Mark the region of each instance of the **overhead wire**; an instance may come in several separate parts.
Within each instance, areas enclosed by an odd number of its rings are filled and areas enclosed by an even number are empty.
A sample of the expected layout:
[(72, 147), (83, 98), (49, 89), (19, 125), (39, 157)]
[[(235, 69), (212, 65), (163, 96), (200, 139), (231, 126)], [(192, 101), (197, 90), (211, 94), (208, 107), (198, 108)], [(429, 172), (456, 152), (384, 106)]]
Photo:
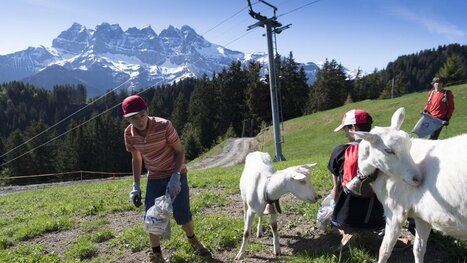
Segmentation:
[(43, 134), (49, 131), (65, 121), (69, 119), (80, 112), (89, 107), (112, 92), (128, 82), (131, 78), (131, 77), (119, 85), (115, 88), (109, 91), (95, 100), (80, 109), (79, 109), (61, 120), (53, 125), (44, 130), (17, 146), (11, 149), (5, 153), (0, 156), (0, 158), (1, 158), (21, 147), (25, 145), (38, 137)]
[(224, 44), (223, 46), (226, 47), (231, 44), (235, 42), (244, 37), (252, 32), (251, 30), (249, 31), (248, 31), (236, 38)]
[[(113, 106), (98, 114), (93, 117), (66, 131), (41, 144), (31, 149), (20, 155), (5, 162), (0, 165), (0, 167), (4, 166), (22, 157), (47, 144), (59, 138), (76, 129), (108, 112), (121, 105), (121, 102)], [(151, 86), (144, 89), (135, 94), (140, 94), (147, 90), (151, 88), (153, 86)], [(116, 87), (122, 87), (123, 83)], [(161, 81), (156, 84), (154, 85), (158, 85)]]
[[(89, 107), (98, 101), (104, 98), (111, 93), (120, 88), (131, 80), (131, 76), (129, 78), (117, 86), (95, 100), (64, 118), (58, 122), (25, 141), (4, 153), (0, 157), (1, 158), (7, 155), (42, 135), (61, 124), (75, 115)], [(41, 144), (1, 164), (0, 167), (4, 166), (14, 161), (55, 140), (59, 138), (89, 122), (113, 109), (122, 104), (120, 102), (99, 114), (88, 120), (58, 135), (44, 143)], [(220, 22), (202, 34), (203, 36), (212, 31), (244, 11), (248, 7), (244, 7)], [(223, 45), (225, 47), (242, 38), (252, 32), (247, 30), (247, 32), (232, 40)], [(154, 86), (160, 85), (161, 80), (159, 82), (140, 91), (136, 94), (139, 94)], [(259, 3), (259, 1), (255, 1), (252, 5)], [(145, 68), (140, 74), (148, 70)], [(196, 63), (196, 61), (191, 63)]]
[(242, 12), (246, 9), (248, 8), (246, 7), (245, 7), (241, 9), (232, 15), (225, 19), (220, 22), (213, 27), (206, 31), (207, 32), (202, 33), (202, 37), (203, 36), (212, 31), (213, 30), (226, 22), (236, 16)]
[(277, 16), (278, 17), (284, 16), (299, 10), (312, 4), (314, 4), (323, 0), (315, 0), (313, 1), (312, 1), (308, 3), (298, 7), (290, 11), (284, 13)]

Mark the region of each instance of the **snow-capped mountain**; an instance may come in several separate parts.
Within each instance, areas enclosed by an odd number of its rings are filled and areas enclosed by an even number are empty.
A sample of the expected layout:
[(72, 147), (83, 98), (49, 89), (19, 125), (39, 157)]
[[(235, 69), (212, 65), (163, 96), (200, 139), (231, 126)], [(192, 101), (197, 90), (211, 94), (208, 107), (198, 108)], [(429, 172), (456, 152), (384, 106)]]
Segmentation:
[[(218, 72), (223, 68), (229, 66), (232, 61), (246, 62), (250, 60), (258, 61), (267, 64), (267, 54), (261, 53), (246, 54), (225, 48), (207, 41), (190, 27), (185, 25), (179, 29), (172, 26), (162, 30), (158, 36), (150, 26), (140, 29), (133, 27), (123, 31), (118, 24), (101, 23), (93, 31), (75, 22), (70, 28), (63, 32), (52, 41), (52, 47), (31, 47), (25, 50), (6, 55), (0, 56), (0, 83), (15, 80), (20, 80), (51, 89), (56, 84), (85, 84), (88, 90), (88, 96), (103, 95), (106, 91), (116, 88), (138, 89), (150, 86), (169, 83), (188, 77), (198, 77), (204, 74), (211, 76), (213, 72)], [(309, 82), (313, 82), (318, 66), (311, 62), (303, 65), (309, 77)]]

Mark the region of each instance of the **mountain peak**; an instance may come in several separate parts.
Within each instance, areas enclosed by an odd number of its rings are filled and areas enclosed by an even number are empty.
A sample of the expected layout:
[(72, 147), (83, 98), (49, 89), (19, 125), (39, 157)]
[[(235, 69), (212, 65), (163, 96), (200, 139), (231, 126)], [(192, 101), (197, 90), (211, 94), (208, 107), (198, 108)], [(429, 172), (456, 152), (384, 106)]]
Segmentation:
[(135, 27), (129, 27), (126, 32), (127, 34), (142, 37), (156, 37), (157, 35), (152, 29), (151, 27), (147, 27), (142, 29), (141, 30)]
[(180, 30), (186, 40), (190, 42), (193, 41), (204, 41), (204, 39), (202, 36), (198, 35), (194, 29), (187, 25), (185, 25), (181, 27), (181, 30)]
[(84, 26), (78, 23), (74, 22), (70, 28), (60, 33), (59, 36), (52, 41), (52, 47), (62, 50), (68, 53), (77, 54), (81, 52), (89, 43), (92, 33), (92, 31), (90, 31)]
[(181, 31), (177, 29), (171, 25), (168, 25), (170, 26), (166, 29), (162, 30), (159, 36), (165, 38), (179, 38), (181, 37), (180, 32)]
[(0, 82), (15, 80), (27, 80), (36, 85), (51, 88), (55, 85), (64, 84), (77, 80), (86, 85), (90, 96), (102, 95), (107, 89), (118, 86), (125, 82), (127, 87), (133, 89), (139, 89), (162, 84), (166, 84), (186, 78), (212, 74), (230, 66), (233, 61), (240, 61), (246, 64), (249, 60), (262, 61), (267, 61), (267, 56), (259, 54), (247, 56), (241, 52), (228, 49), (207, 41), (188, 25), (184, 25), (179, 29), (173, 26), (169, 26), (157, 35), (150, 26), (140, 29), (136, 27), (130, 27), (125, 31), (117, 24), (102, 23), (91, 30), (80, 24), (75, 22), (66, 30), (53, 40), (53, 48), (31, 48), (8, 55), (0, 57)]
[(97, 26), (96, 27), (96, 34), (99, 33), (104, 33), (102, 32), (108, 33), (121, 34), (124, 32), (118, 24), (111, 24), (104, 22)]

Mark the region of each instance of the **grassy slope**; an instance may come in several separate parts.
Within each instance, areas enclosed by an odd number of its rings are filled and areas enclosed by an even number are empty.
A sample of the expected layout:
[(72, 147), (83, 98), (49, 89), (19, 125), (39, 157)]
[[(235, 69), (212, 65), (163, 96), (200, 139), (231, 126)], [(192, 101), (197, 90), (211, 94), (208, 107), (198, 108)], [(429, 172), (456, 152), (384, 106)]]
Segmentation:
[[(291, 160), (309, 158), (315, 158), (320, 159), (323, 155), (327, 157), (334, 146), (340, 143), (344, 143), (346, 139), (342, 133), (334, 133), (332, 130), (340, 124), (343, 114), (348, 110), (355, 108), (359, 108), (364, 109), (372, 115), (375, 126), (388, 126), (393, 112), (400, 107), (405, 107), (406, 111), (406, 118), (402, 126), (403, 130), (410, 132), (420, 116), (419, 114), (422, 110), (426, 101), (427, 91), (423, 92), (410, 94), (399, 98), (383, 100), (368, 100), (351, 104), (338, 108), (301, 117), (288, 121), (283, 124), (284, 128), (282, 135), (284, 136), (283, 153), (286, 159)], [(452, 90), (455, 97), (455, 111), (448, 127), (441, 132), (440, 139), (460, 134), (467, 132), (467, 84), (448, 88)], [(274, 144), (270, 132), (265, 134), (264, 142), (264, 150), (272, 154), (274, 153)], [(262, 137), (259, 141), (263, 141)]]
[[(62, 186), (46, 189), (15, 193), (0, 197), (0, 262), (75, 262), (80, 259), (92, 262), (108, 262), (122, 256), (143, 251), (147, 248), (148, 240), (144, 232), (144, 227), (137, 218), (142, 212), (142, 208), (134, 208), (128, 201), (130, 179), (119, 180), (69, 186)], [(284, 123), (284, 136), (283, 153), (287, 161), (274, 164), (278, 170), (291, 165), (304, 163), (317, 162), (318, 166), (313, 172), (313, 183), (321, 194), (327, 192), (332, 184), (326, 166), (330, 152), (335, 145), (346, 142), (342, 133), (331, 132), (340, 122), (343, 113), (352, 108), (364, 108), (372, 114), (376, 125), (384, 126), (388, 125), (392, 114), (398, 107), (406, 107), (406, 120), (402, 128), (408, 132), (417, 120), (426, 99), (426, 91), (390, 100), (363, 101), (335, 109), (294, 119)], [(239, 193), (238, 182), (243, 166), (239, 165), (220, 169), (195, 170), (190, 172), (190, 183), (192, 187), (192, 208), (199, 236), (203, 237), (207, 245), (217, 253), (232, 253), (238, 249), (241, 239), (243, 224), (240, 202), (231, 198)], [(441, 138), (467, 132), (466, 114), (467, 110), (467, 85), (452, 87), (456, 102), (456, 110), (448, 128), (448, 135), (443, 130)], [(326, 252), (315, 255), (298, 254), (288, 259), (292, 262), (366, 262), (374, 260), (374, 255), (369, 255), (363, 250), (357, 250), (337, 260)], [(165, 248), (176, 251), (173, 262), (203, 262), (195, 256), (183, 240), (180, 228), (174, 227), (172, 240), (163, 243)], [(58, 235), (63, 232), (79, 233), (75, 240), (68, 240), (63, 254), (51, 253), (43, 246), (33, 241), (49, 232)], [(307, 222), (312, 226), (319, 204), (284, 206), (287, 211), (306, 216)], [(126, 222), (123, 229), (112, 230), (108, 218), (115, 214), (128, 213), (135, 213), (135, 224)], [(273, 154), (274, 148), (271, 133), (268, 131), (258, 137), (258, 141), (262, 142), (263, 150)], [(444, 247), (456, 255), (463, 255), (467, 250), (465, 243), (451, 242)], [(104, 246), (114, 253), (101, 255), (97, 248)], [(249, 250), (253, 252), (266, 249), (254, 244)], [(225, 212), (217, 214), (205, 212), (218, 210)], [(362, 254), (361, 259), (357, 259), (356, 254)]]
[[(331, 183), (326, 167), (332, 149), (339, 144), (345, 143), (347, 140), (342, 132), (332, 132), (340, 124), (343, 114), (350, 109), (359, 108), (364, 109), (372, 115), (375, 126), (389, 126), (392, 114), (400, 107), (405, 107), (406, 111), (406, 118), (401, 128), (409, 133), (420, 117), (420, 113), (423, 109), (427, 98), (427, 91), (407, 95), (399, 98), (383, 100), (368, 100), (350, 104), (334, 109), (300, 117), (284, 122), (281, 134), (284, 139), (282, 150), (284, 156), (287, 160), (284, 165), (280, 164), (276, 164), (277, 167), (284, 167), (288, 165), (314, 162), (318, 163), (318, 167), (313, 173), (315, 177), (315, 181), (318, 186), (330, 187)], [(454, 136), (467, 132), (467, 84), (450, 87), (455, 97), (455, 111), (448, 127), (441, 132), (440, 139)], [(262, 142), (261, 150), (268, 152), (273, 156), (275, 151), (273, 137), (271, 128), (267, 131), (258, 137), (258, 141)], [(329, 188), (319, 190), (324, 191)]]

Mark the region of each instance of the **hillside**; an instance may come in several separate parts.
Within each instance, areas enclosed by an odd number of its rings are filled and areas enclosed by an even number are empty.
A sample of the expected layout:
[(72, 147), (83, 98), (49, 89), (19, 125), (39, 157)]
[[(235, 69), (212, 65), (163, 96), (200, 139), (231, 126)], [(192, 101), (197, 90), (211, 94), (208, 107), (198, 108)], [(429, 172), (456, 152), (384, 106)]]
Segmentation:
[[(400, 107), (405, 107), (406, 111), (406, 117), (401, 129), (410, 133), (411, 130), (419, 118), (427, 98), (428, 91), (409, 94), (395, 99), (377, 100), (367, 100), (350, 104), (334, 109), (296, 118), (283, 123), (283, 130), (280, 134), (284, 136), (283, 150), (283, 154), (287, 160), (295, 160), (320, 158), (327, 158), (334, 146), (340, 143), (344, 143), (346, 139), (342, 133), (334, 133), (333, 129), (339, 125), (343, 115), (347, 111), (354, 108), (359, 108), (367, 110), (373, 116), (374, 126), (388, 126), (393, 112)], [(452, 90), (455, 97), (455, 111), (448, 127), (443, 130), (439, 138), (441, 139), (453, 136), (467, 132), (467, 84), (463, 84), (446, 88)], [(258, 141), (262, 144), (263, 149), (271, 154), (274, 154), (274, 143), (271, 129), (257, 137)]]
[[(145, 260), (149, 242), (141, 219), (143, 207), (135, 208), (128, 200), (128, 194), (131, 189), (131, 179), (127, 178), (65, 185), (42, 189), (8, 194), (0, 197), (0, 262), (140, 262)], [(273, 164), (277, 170), (296, 164), (318, 162), (318, 167), (312, 171), (312, 181), (318, 193), (323, 196), (330, 189), (331, 181), (326, 165), (331, 149), (337, 144), (345, 142), (344, 134), (331, 132), (340, 122), (343, 113), (352, 108), (364, 108), (374, 116), (376, 125), (387, 126), (394, 110), (402, 106), (406, 107), (406, 121), (402, 128), (409, 131), (415, 123), (425, 100), (426, 91), (389, 100), (364, 101), (328, 111), (301, 117), (285, 122), (283, 152), (288, 161)], [(211, 262), (232, 262), (240, 246), (243, 226), (243, 215), (238, 184), (243, 164), (229, 167), (194, 170), (189, 172), (191, 207), (195, 221), (197, 234), (213, 252), (214, 258)], [(338, 235), (329, 229), (323, 232), (315, 228), (316, 215), (320, 202), (312, 204), (299, 202), (288, 194), (281, 201), (284, 214), (280, 215), (278, 223), (283, 256), (277, 262), (307, 262), (326, 263), (348, 262), (363, 263), (376, 261), (379, 241), (358, 245), (340, 253), (335, 249), (339, 239)], [(459, 241), (435, 233), (429, 238), (425, 263), (444, 262), (465, 262), (467, 253), (467, 242)], [(195, 254), (188, 245), (179, 227), (172, 221), (172, 239), (162, 241), (164, 253), (170, 257), (170, 262), (207, 262)], [(467, 84), (450, 88), (455, 95), (456, 109), (447, 133), (443, 131), (441, 139), (467, 131), (466, 112)], [(262, 238), (252, 237), (247, 256), (242, 262), (273, 262), (270, 231)], [(264, 151), (274, 152), (271, 131), (269, 130), (256, 137)], [(414, 261), (411, 250), (391, 254), (390, 263), (409, 263)]]

